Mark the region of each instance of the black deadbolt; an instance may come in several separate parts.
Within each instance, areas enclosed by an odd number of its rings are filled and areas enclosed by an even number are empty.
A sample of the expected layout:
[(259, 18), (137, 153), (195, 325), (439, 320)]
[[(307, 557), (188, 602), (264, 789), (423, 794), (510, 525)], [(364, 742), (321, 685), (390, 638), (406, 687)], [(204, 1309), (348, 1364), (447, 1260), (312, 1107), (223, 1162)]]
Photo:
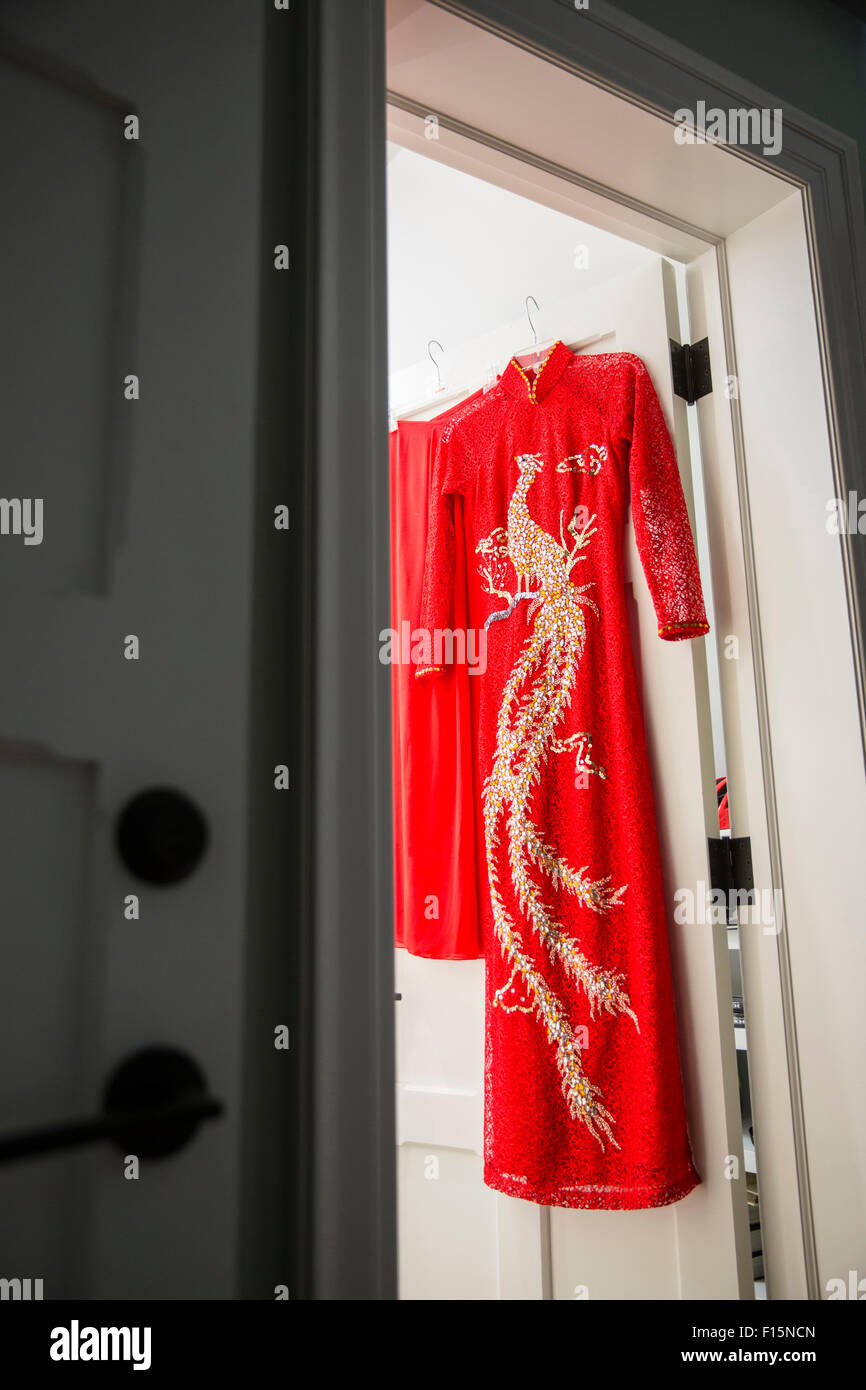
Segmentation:
[(139, 879), (148, 883), (166, 885), (181, 882), (195, 870), (204, 855), (209, 839), (208, 825), (203, 814), (192, 800), (183, 793), (172, 788), (158, 787), (139, 793), (128, 802), (119, 816), (116, 832), (116, 842), (119, 855), (128, 869)]

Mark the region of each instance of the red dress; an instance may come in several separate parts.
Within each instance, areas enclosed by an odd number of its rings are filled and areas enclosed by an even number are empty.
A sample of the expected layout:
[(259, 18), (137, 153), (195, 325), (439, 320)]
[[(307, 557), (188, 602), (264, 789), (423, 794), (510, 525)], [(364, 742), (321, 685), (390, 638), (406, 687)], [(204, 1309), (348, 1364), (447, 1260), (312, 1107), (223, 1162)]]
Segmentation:
[[(486, 991), (484, 1181), (493, 1189), (548, 1205), (589, 1208), (652, 1208), (683, 1198), (698, 1182), (687, 1130), (675, 1020), (662, 877), (646, 747), (630, 639), (623, 571), (623, 532), (629, 489), (637, 545), (657, 614), (659, 636), (670, 641), (708, 632), (694, 547), (674, 451), (649, 374), (640, 359), (630, 353), (576, 356), (558, 342), (534, 375), (512, 359), (493, 390), (458, 411), (444, 429), (436, 458), (420, 626), (432, 632), (451, 623), (456, 555), (454, 504), (462, 498), (467, 564), (467, 621), (486, 635), (486, 671), (475, 683), (473, 740), (480, 800), (478, 850), (484, 880), (483, 909)], [(416, 680), (444, 675), (442, 662), (416, 670)]]
[[(395, 942), (413, 955), (435, 959), (476, 959), (481, 953), (475, 844), (470, 687), (473, 680), (466, 665), (454, 665), (440, 682), (415, 682), (412, 661), (404, 659), (419, 620), (433, 463), (443, 426), (461, 406), (428, 421), (401, 421), (390, 436), (391, 622), (395, 648), (392, 672), (392, 751), (394, 830), (394, 896)], [(466, 626), (466, 592), (461, 503), (455, 498), (454, 519), (457, 555), (454, 586), (455, 622)]]

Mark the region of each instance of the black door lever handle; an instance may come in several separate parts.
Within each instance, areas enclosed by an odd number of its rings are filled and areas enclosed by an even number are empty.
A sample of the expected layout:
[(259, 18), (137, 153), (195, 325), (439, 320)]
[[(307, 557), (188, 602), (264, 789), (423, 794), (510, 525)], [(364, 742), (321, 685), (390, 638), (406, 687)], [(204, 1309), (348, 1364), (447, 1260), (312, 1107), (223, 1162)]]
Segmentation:
[(209, 1094), (201, 1068), (187, 1055), (170, 1048), (154, 1047), (133, 1054), (114, 1071), (105, 1089), (102, 1113), (94, 1117), (57, 1123), (0, 1138), (0, 1164), (99, 1142), (113, 1142), (122, 1152), (148, 1158), (166, 1157), (179, 1151), (189, 1142), (202, 1122), (223, 1115), (224, 1104)]

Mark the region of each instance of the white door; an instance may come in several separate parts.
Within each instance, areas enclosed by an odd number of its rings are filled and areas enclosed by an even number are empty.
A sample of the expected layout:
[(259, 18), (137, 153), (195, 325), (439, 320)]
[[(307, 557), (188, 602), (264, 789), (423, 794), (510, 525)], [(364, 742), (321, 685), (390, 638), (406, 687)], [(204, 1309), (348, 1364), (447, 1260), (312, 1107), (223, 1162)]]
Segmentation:
[[(482, 1183), (483, 1071), (483, 962), (428, 962), (397, 950), (399, 1208), (401, 1297), (406, 1298), (700, 1299), (752, 1297), (748, 1227), (726, 933), (674, 922), (674, 891), (708, 881), (706, 835), (718, 833), (706, 667), (702, 641), (672, 645), (658, 641), (657, 623), (629, 523), (626, 568), (637, 620), (638, 658), (666, 884), (678, 1025), (691, 1137), (702, 1185), (681, 1202), (652, 1211), (619, 1212), (548, 1209), (491, 1192)], [(679, 340), (672, 266), (662, 261), (546, 311), (544, 332), (591, 352), (629, 351), (641, 356), (650, 371), (676, 444), (687, 502), (693, 506), (684, 402), (673, 396), (668, 338)], [(525, 326), (514, 325), (506, 354), (525, 343)]]
[[(3, 926), (0, 977), (0, 1140), (100, 1111), (103, 1089), (124, 1059), (155, 1045), (179, 1051), (200, 1068), (207, 1089), (225, 1108), (172, 1157), (141, 1161), (137, 1178), (123, 1151), (105, 1143), (0, 1165), (0, 1276), (43, 1280), (44, 1298), (230, 1298), (236, 1291), (239, 1083), (244, 922), (246, 761), (263, 11), (240, 0), (178, 4), (155, 0), (133, 12), (112, 0), (12, 0), (3, 6), (0, 76), (4, 210), (0, 225), (4, 363), (0, 378), (4, 500), (42, 502), (44, 533), (37, 545), (11, 523), (0, 537), (1, 650), (0, 713), (0, 916)], [(183, 793), (207, 822), (209, 845), (194, 871), (171, 886), (137, 878), (114, 846), (119, 814), (137, 794), (156, 785)], [(139, 859), (184, 859), (185, 832), (147, 853), (147, 806), (129, 850)]]
[[(726, 356), (716, 255), (701, 256), (689, 269), (689, 309), (695, 338), (710, 334), (714, 379), (727, 386), (698, 404), (713, 450), (704, 449), (713, 563), (721, 577), (717, 627), (733, 834), (749, 834), (755, 882), (775, 898), (773, 926), (740, 931), (752, 1100), (761, 1194), (761, 1231), (770, 1300), (836, 1296), (851, 1286), (851, 1271), (863, 1270), (866, 1224), (863, 1160), (866, 1111), (861, 1075), (862, 983), (866, 969), (860, 863), (866, 805), (856, 681), (839, 530), (857, 530), (834, 476), (803, 199), (798, 191), (727, 237), (725, 252), (736, 353)], [(736, 424), (743, 430), (743, 448), (737, 448)]]

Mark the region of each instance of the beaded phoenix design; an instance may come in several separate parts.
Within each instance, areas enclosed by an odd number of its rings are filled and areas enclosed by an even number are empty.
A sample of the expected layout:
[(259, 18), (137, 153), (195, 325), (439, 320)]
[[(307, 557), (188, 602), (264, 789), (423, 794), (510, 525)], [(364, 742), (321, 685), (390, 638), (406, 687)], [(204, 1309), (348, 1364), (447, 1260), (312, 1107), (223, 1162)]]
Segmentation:
[[(546, 905), (530, 869), (533, 865), (550, 879), (555, 889), (566, 889), (590, 912), (606, 914), (619, 905), (628, 885), (612, 889), (610, 876), (592, 881), (586, 867), (576, 870), (543, 840), (530, 815), (533, 791), (549, 753), (576, 752), (578, 773), (606, 778), (605, 770), (590, 760), (591, 736), (584, 731), (561, 740), (554, 736), (568, 709), (585, 644), (585, 608), (599, 612), (588, 592), (592, 585), (575, 586), (570, 575), (595, 533), (595, 515), (580, 523), (581, 509), (576, 508), (565, 532), (561, 513), (559, 542), (534, 522), (527, 506), (528, 493), (545, 460), (535, 453), (515, 457), (521, 474), (508, 505), (507, 528), (498, 528), (475, 547), (483, 559), (479, 569), (487, 593), (507, 601), (507, 608), (489, 615), (485, 627), (510, 617), (521, 602), (528, 601), (527, 617), (535, 621), (505, 686), (499, 711), (493, 765), (483, 791), (486, 856), (495, 931), (503, 954), (512, 967), (508, 982), (495, 994), (494, 1006), (537, 1015), (554, 1050), (570, 1115), (583, 1123), (604, 1150), (605, 1138), (618, 1149), (611, 1125), (616, 1121), (603, 1102), (602, 1091), (588, 1079), (578, 1043), (562, 1003), (526, 951), (521, 932), (504, 903), (498, 883), (497, 852), (504, 829), (514, 894), (527, 921), (550, 955), (586, 993), (593, 1020), (599, 1012), (628, 1015), (638, 1027), (621, 974), (608, 971), (588, 960)], [(556, 470), (597, 474), (606, 458), (606, 447), (591, 445), (587, 452), (564, 459)], [(510, 562), (517, 577), (516, 593), (504, 586)]]

